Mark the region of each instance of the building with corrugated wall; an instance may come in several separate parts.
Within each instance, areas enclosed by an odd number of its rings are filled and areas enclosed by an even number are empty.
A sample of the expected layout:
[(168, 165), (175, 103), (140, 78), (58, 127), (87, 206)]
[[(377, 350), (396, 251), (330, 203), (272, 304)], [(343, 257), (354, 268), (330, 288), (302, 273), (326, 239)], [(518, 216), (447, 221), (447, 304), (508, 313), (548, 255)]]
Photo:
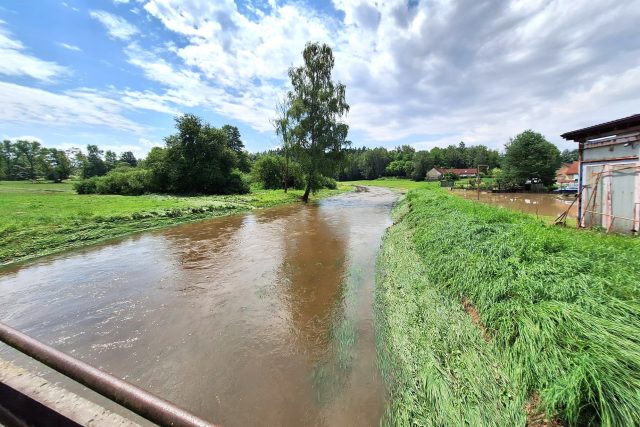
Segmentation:
[(601, 227), (608, 231), (637, 233), (640, 229), (640, 114), (565, 133), (560, 136), (579, 143), (579, 194), (578, 225), (582, 227)]

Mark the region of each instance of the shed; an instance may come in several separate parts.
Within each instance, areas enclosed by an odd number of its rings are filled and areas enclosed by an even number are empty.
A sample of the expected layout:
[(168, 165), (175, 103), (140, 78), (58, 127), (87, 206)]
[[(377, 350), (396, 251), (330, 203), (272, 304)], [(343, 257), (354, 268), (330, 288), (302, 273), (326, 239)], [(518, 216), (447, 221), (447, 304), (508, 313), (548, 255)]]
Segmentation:
[(579, 154), (579, 194), (578, 223), (580, 227), (600, 226), (609, 231), (637, 233), (640, 229), (640, 113), (631, 116), (565, 133), (560, 135), (565, 139), (577, 142)]
[(436, 181), (440, 179), (444, 174), (443, 169), (437, 168), (433, 167), (435, 168), (433, 168), (427, 172), (426, 176), (426, 180), (431, 181)]

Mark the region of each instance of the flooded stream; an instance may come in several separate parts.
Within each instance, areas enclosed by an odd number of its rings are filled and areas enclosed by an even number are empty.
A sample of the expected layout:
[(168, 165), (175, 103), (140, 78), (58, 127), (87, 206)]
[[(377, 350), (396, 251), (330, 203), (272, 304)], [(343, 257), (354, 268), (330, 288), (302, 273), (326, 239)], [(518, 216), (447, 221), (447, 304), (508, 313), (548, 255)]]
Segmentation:
[[(577, 218), (577, 203), (571, 204), (575, 199), (575, 195), (546, 194), (534, 193), (493, 193), (481, 192), (479, 202), (491, 204), (505, 208), (522, 211), (537, 216), (557, 217), (571, 207), (568, 218)], [(472, 200), (478, 200), (477, 192), (468, 190), (454, 190), (453, 193), (464, 198)]]
[[(0, 270), (0, 320), (50, 345), (172, 401), (202, 417), (225, 426), (262, 425), (376, 426), (384, 408), (385, 392), (377, 371), (372, 318), (372, 305), (376, 255), (384, 229), (391, 224), (389, 214), (397, 193), (374, 187), (367, 192), (352, 192), (321, 201), (318, 205), (281, 207), (185, 225), (47, 258), (31, 264)], [(2, 348), (5, 357), (13, 354)]]

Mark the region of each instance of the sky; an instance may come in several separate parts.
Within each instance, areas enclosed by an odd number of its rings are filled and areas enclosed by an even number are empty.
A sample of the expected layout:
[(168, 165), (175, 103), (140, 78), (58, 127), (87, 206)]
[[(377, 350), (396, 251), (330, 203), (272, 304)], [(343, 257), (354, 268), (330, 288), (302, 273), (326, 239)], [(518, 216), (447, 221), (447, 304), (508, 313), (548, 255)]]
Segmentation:
[(561, 133), (640, 112), (640, 0), (374, 0), (290, 1), (268, 0), (3, 0), (0, 4), (0, 139), (33, 138), (50, 147), (69, 148), (93, 144), (119, 152), (132, 150), (139, 158), (173, 132), (174, 118), (183, 112), (195, 113), (214, 126), (237, 125), (249, 151), (261, 151), (279, 146), (270, 120), (275, 116), (275, 104), (289, 88), (287, 70), (302, 63), (301, 53), (307, 41), (328, 42), (335, 54), (334, 79), (346, 84), (351, 142), (355, 145), (394, 147), (405, 143), (422, 150), (464, 141), (468, 145), (482, 144), (501, 150), (509, 138), (527, 129), (537, 130), (562, 149), (576, 147), (558, 137)]

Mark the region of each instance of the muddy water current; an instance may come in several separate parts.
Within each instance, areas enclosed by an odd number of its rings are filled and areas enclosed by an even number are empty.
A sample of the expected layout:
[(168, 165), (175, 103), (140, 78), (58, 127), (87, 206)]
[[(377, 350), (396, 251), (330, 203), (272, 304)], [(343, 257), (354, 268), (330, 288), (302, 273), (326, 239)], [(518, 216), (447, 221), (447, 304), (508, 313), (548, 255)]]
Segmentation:
[[(557, 217), (570, 208), (568, 216), (575, 219), (577, 215), (577, 202), (570, 206), (575, 199), (575, 195), (567, 195), (524, 193), (493, 193), (481, 192), (479, 201), (483, 203), (491, 204), (502, 207), (521, 211), (538, 216)], [(477, 200), (477, 192), (466, 190), (454, 190), (453, 193), (466, 199)]]
[[(202, 417), (225, 426), (257, 425), (282, 426), (377, 426), (385, 404), (385, 392), (376, 365), (372, 307), (376, 254), (385, 228), (391, 224), (390, 212), (397, 193), (374, 187), (367, 192), (346, 193), (308, 206), (287, 206), (176, 227), (39, 260), (34, 263), (0, 270), (0, 320), (54, 347), (172, 401)], [(1, 347), (0, 357), (19, 359), (14, 352)]]

